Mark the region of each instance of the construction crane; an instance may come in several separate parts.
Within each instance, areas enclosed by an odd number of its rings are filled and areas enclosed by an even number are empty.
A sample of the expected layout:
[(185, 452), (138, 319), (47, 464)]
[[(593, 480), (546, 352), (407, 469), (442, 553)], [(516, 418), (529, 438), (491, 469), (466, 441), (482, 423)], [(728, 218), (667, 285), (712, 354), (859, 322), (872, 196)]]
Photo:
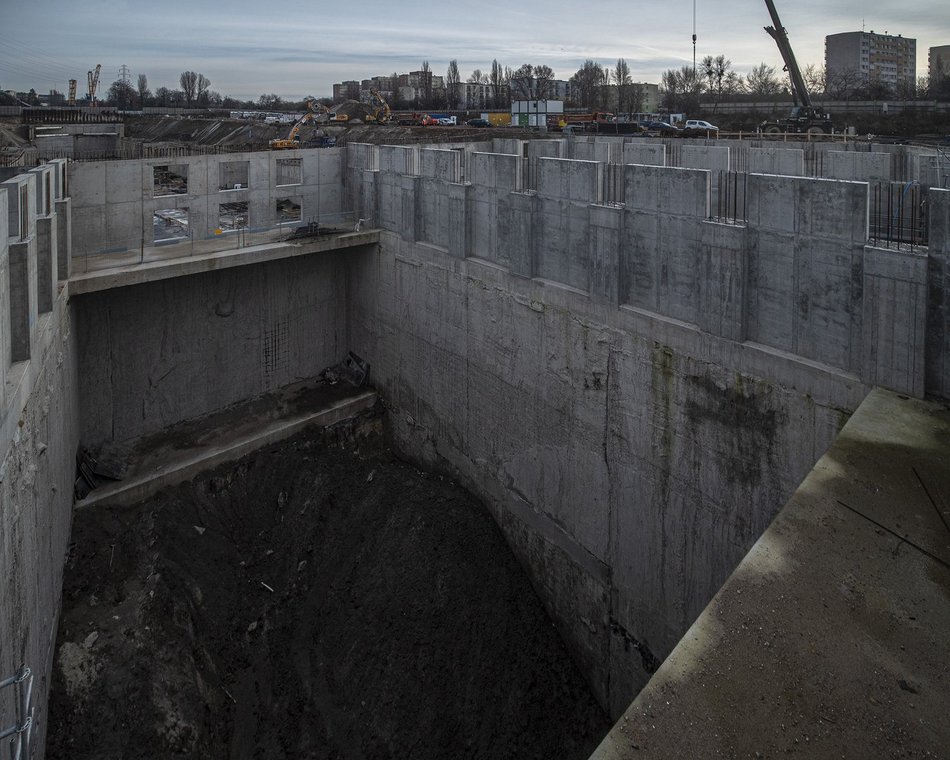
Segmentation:
[(96, 105), (96, 92), (98, 87), (101, 68), (101, 64), (97, 64), (94, 71), (87, 71), (88, 95), (91, 105)]
[(67, 105), (72, 106), (76, 106), (76, 97), (77, 85), (78, 83), (76, 79), (70, 79), (69, 82)]
[(774, 122), (764, 122), (760, 127), (766, 133), (794, 132), (798, 133), (819, 134), (830, 133), (834, 130), (830, 117), (827, 113), (819, 111), (814, 107), (790, 44), (786, 30), (782, 24), (772, 0), (764, 0), (774, 25), (764, 27), (766, 32), (776, 41), (792, 84), (793, 108), (788, 117)]
[(326, 114), (328, 118), (330, 113), (328, 108), (322, 104), (314, 100), (307, 100), (307, 112), (299, 119), (294, 124), (286, 138), (277, 138), (269, 141), (270, 148), (275, 150), (288, 149), (299, 148), (299, 133), (301, 128), (306, 124), (315, 120), (319, 114)]

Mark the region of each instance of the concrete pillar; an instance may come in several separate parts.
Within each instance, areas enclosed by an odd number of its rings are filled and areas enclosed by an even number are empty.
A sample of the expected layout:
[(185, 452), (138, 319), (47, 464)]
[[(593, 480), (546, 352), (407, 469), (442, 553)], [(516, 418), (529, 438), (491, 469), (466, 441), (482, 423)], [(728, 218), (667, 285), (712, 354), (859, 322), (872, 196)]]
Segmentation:
[(34, 245), (31, 241), (11, 243), (9, 247), (9, 280), (10, 306), (9, 310), (11, 334), (10, 351), (10, 363), (29, 360), (33, 351), (34, 330), (37, 320), (37, 264)]
[(71, 217), (72, 205), (69, 197), (55, 202), (56, 240), (57, 276), (58, 280), (68, 280), (71, 273), (72, 234)]
[(35, 235), (37, 270), (37, 305), (38, 313), (43, 314), (51, 312), (56, 295), (58, 284), (57, 269), (56, 220), (54, 215), (37, 218)]

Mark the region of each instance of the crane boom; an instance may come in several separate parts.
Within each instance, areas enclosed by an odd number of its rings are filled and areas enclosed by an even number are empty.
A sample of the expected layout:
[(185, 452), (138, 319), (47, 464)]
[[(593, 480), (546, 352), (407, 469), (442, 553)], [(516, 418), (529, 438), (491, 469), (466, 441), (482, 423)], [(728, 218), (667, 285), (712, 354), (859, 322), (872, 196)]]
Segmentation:
[(795, 106), (800, 104), (807, 108), (812, 108), (812, 103), (790, 44), (788, 38), (787, 32), (781, 22), (776, 9), (772, 0), (764, 0), (774, 25), (763, 27), (776, 42), (783, 58), (786, 70), (791, 78), (793, 99)]

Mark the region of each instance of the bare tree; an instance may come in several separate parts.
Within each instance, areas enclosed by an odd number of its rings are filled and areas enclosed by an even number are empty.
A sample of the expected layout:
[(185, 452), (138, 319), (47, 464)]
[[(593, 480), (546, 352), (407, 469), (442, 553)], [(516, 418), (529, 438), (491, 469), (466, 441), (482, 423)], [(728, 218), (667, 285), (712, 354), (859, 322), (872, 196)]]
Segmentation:
[(449, 63), (446, 76), (446, 96), (449, 109), (457, 109), (461, 98), (461, 80), (457, 60), (453, 59)]
[(600, 89), (603, 83), (605, 72), (602, 66), (589, 58), (576, 73), (570, 79), (573, 98), (581, 107), (593, 108), (596, 104)]
[(758, 96), (772, 96), (778, 94), (781, 90), (781, 85), (779, 81), (776, 77), (776, 68), (763, 62), (751, 70), (746, 77), (746, 84), (747, 90), (750, 94)]
[(624, 112), (624, 106), (628, 105), (628, 98), (629, 92), (632, 82), (629, 66), (623, 58), (619, 58), (615, 67), (612, 73), (614, 83), (617, 88), (617, 108), (618, 112)]
[(208, 100), (207, 93), (211, 83), (204, 75), (199, 73), (197, 76), (196, 85), (196, 99), (203, 105), (207, 105)]
[(522, 65), (511, 74), (509, 84), (512, 94), (512, 99), (531, 100), (534, 87), (534, 67), (528, 63)]
[(469, 77), (467, 81), (468, 83), (477, 84), (488, 84), (489, 80), (488, 75), (481, 72), (481, 70), (476, 68)]
[(825, 67), (813, 64), (807, 64), (802, 73), (803, 79), (808, 90), (811, 95), (815, 95), (824, 94), (826, 87)]
[(863, 81), (861, 73), (854, 68), (830, 71), (826, 71), (825, 79), (826, 79), (825, 85), (826, 91), (829, 97), (835, 100), (849, 100), (855, 96)]
[(131, 84), (124, 80), (117, 80), (110, 85), (107, 96), (108, 100), (120, 110), (125, 110), (133, 103), (135, 96), (135, 91)]
[(548, 65), (535, 65), (533, 72), (534, 90), (533, 94), (535, 99), (540, 100), (548, 99), (552, 93), (554, 81), (554, 72)]
[(698, 73), (689, 65), (684, 65), (679, 70), (671, 69), (663, 73), (661, 80), (661, 89), (663, 93), (663, 105), (671, 113), (690, 113), (698, 109), (701, 84)]
[(498, 63), (497, 59), (493, 59), (491, 72), (489, 75), (489, 83), (491, 87), (492, 95), (492, 108), (500, 108), (504, 99), (502, 95), (503, 87), (507, 82), (505, 75), (505, 71), (502, 66)]
[(424, 60), (421, 69), (422, 73), (423, 107), (427, 108), (431, 107), (432, 99), (432, 74), (430, 65), (428, 60)]
[(185, 71), (180, 74), (179, 81), (186, 103), (189, 107), (195, 99), (198, 81), (198, 74), (193, 71)]
[(711, 56), (705, 56), (702, 61), (701, 67), (702, 75), (707, 81), (707, 89), (715, 98), (715, 106), (721, 101), (725, 82), (731, 66), (731, 61), (727, 59), (721, 54), (715, 57)]
[(146, 103), (151, 98), (151, 93), (148, 86), (147, 76), (144, 74), (138, 74), (137, 87), (140, 108), (144, 108)]

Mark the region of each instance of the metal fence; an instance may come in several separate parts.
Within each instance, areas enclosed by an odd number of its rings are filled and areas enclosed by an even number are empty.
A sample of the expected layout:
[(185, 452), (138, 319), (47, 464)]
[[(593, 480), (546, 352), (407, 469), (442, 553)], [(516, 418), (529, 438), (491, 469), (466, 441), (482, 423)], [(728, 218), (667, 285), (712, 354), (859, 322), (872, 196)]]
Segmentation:
[(876, 182), (871, 187), (869, 230), (869, 243), (877, 247), (900, 250), (914, 250), (928, 246), (928, 190), (916, 182)]

